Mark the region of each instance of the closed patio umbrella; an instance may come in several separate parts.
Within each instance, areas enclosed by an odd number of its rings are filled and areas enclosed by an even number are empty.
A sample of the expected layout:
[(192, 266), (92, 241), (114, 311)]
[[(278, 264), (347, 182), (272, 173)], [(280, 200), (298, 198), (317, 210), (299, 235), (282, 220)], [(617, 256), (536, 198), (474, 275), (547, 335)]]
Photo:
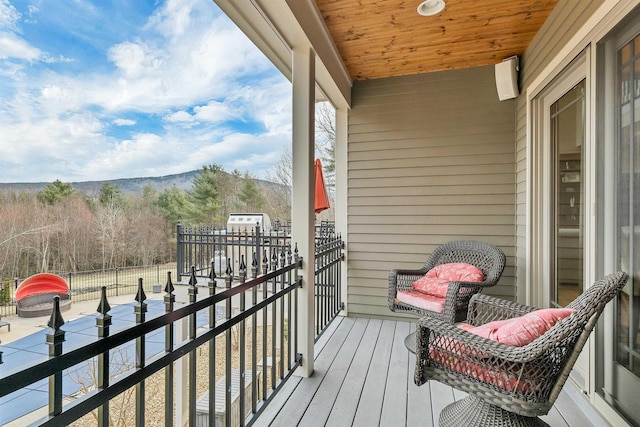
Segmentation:
[(328, 195), (324, 180), (321, 163), (319, 159), (315, 159), (315, 198), (314, 209), (316, 214), (322, 211), (330, 208), (330, 204)]

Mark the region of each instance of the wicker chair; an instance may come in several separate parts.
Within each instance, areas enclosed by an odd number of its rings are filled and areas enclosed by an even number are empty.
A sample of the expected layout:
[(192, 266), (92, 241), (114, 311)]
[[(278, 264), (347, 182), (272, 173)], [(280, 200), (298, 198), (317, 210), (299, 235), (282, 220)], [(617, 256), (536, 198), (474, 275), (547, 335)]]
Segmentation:
[[(557, 398), (572, 368), (605, 306), (624, 287), (628, 277), (623, 271), (605, 277), (598, 281), (566, 307), (576, 309), (571, 315), (560, 320), (542, 335), (528, 344), (518, 347), (492, 341), (430, 316), (426, 316), (418, 320), (415, 383), (420, 386), (429, 380), (436, 380), (468, 393), (467, 397), (446, 407), (440, 414), (440, 426), (547, 426), (538, 416), (547, 414)], [(479, 294), (470, 301), (467, 323), (476, 327), (492, 321), (520, 316), (535, 310), (535, 308)]]
[[(389, 286), (388, 305), (391, 311), (398, 312), (410, 312), (420, 316), (429, 315), (450, 323), (461, 321), (466, 318), (468, 304), (471, 297), (486, 287), (495, 285), (499, 279), (505, 267), (505, 255), (500, 249), (488, 243), (468, 240), (448, 242), (436, 248), (428, 258), (423, 267), (417, 270), (395, 269), (389, 272)], [(429, 311), (398, 301), (396, 297), (399, 290), (411, 290), (413, 282), (421, 277), (437, 265), (458, 262), (471, 264), (481, 269), (485, 276), (484, 282), (453, 282), (449, 285), (443, 311), (442, 313)]]

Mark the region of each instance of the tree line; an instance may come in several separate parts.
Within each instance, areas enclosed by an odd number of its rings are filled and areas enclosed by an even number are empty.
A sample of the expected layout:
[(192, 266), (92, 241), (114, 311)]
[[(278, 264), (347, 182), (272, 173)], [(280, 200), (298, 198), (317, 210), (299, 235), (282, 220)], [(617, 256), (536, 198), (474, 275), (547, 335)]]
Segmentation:
[[(243, 174), (236, 170), (229, 173), (217, 164), (203, 166), (187, 191), (174, 187), (159, 191), (150, 186), (145, 187), (141, 194), (126, 194), (115, 184), (106, 182), (95, 195), (75, 190), (71, 184), (57, 180), (36, 193), (25, 191), (0, 191), (0, 278), (24, 278), (39, 272), (62, 273), (171, 262), (175, 260), (175, 233), (178, 220), (185, 225), (225, 225), (230, 213), (237, 212), (267, 213), (272, 220), (279, 219), (284, 222), (290, 220), (292, 159), (290, 149), (285, 149), (280, 159), (267, 175), (268, 182), (256, 180), (248, 171)], [(329, 196), (333, 198), (335, 182), (335, 110), (327, 103), (318, 103), (316, 110), (316, 155), (322, 159)], [(322, 212), (317, 219), (332, 219), (333, 207), (329, 210)]]
[(175, 229), (178, 221), (186, 225), (213, 224), (225, 225), (230, 212), (265, 212), (273, 219), (288, 220), (290, 215), (289, 188), (276, 184), (260, 183), (248, 173), (226, 172), (216, 164), (203, 167), (194, 179), (192, 189), (184, 191), (174, 187), (159, 191), (150, 186), (144, 188), (142, 194), (126, 194), (116, 185), (106, 181), (97, 194), (88, 194), (75, 190), (71, 184), (57, 180), (36, 192), (0, 191), (0, 278), (24, 278), (39, 272), (60, 273), (172, 262), (175, 258)]

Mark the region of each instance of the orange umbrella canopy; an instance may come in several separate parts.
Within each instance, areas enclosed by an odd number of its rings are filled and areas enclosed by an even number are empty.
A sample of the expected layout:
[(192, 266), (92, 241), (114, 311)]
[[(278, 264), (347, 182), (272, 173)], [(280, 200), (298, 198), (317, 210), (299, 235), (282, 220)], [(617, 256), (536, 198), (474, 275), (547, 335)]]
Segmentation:
[(321, 163), (319, 159), (315, 159), (315, 164), (315, 213), (318, 213), (322, 211), (330, 208), (330, 204), (328, 195), (324, 180)]
[(20, 300), (31, 295), (47, 293), (57, 293), (64, 294), (69, 292), (69, 287), (66, 281), (61, 277), (54, 274), (46, 273), (39, 273), (34, 275), (33, 275), (26, 279), (17, 287), (15, 295), (16, 300)]

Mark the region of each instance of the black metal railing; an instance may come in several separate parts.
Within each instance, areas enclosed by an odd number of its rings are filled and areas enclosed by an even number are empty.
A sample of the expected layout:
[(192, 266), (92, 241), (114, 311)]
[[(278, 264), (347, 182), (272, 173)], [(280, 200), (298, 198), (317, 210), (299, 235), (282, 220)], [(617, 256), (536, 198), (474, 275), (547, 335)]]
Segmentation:
[[(181, 286), (186, 293), (187, 305), (176, 306), (177, 285), (172, 284), (170, 271), (165, 287), (164, 308), (154, 316), (147, 316), (152, 301), (147, 300), (141, 278), (133, 307), (134, 325), (112, 314), (104, 286), (96, 317), (94, 338), (83, 337), (90, 343), (66, 347), (65, 326), (56, 298), (49, 324), (50, 332), (45, 334), (50, 356), (19, 367), (20, 351), (9, 354), (3, 359), (0, 351), (0, 399), (38, 387), (45, 380), (48, 384), (48, 414), (35, 423), (41, 425), (67, 425), (87, 416), (95, 418), (98, 425), (107, 426), (116, 416), (125, 425), (174, 425), (186, 413), (190, 426), (201, 418), (223, 417), (222, 425), (250, 425), (301, 361), (297, 341), (297, 289), (302, 285), (298, 273), (303, 261), (287, 247), (279, 252), (274, 250), (259, 261), (256, 254), (252, 254), (250, 267), (241, 261), (235, 284), (233, 272), (217, 278), (214, 266), (205, 286), (198, 283), (195, 266), (191, 271), (188, 285)], [(70, 393), (72, 375), (92, 379), (92, 383)], [(148, 409), (153, 399), (161, 399), (155, 410)], [(180, 402), (186, 402), (187, 411), (177, 411)], [(123, 396), (127, 394), (136, 403), (127, 405)], [(224, 291), (215, 285), (221, 281), (226, 282)], [(198, 292), (208, 291), (208, 296), (198, 298)], [(163, 349), (151, 349), (159, 340)], [(185, 384), (187, 389), (181, 394), (180, 387)], [(160, 373), (163, 385), (157, 385)], [(133, 413), (122, 415), (130, 407)], [(130, 351), (135, 357), (126, 357)]]
[[(218, 226), (208, 226), (186, 227), (179, 223), (177, 227), (177, 280), (181, 281), (183, 277), (188, 276), (192, 266), (196, 266), (196, 272), (200, 275), (209, 276), (212, 265), (218, 275), (224, 274), (229, 264), (234, 271), (238, 271), (238, 267), (243, 258), (249, 260), (253, 252), (259, 254), (276, 252), (280, 253), (283, 247), (291, 246), (291, 225), (279, 225), (269, 230), (263, 230), (259, 224), (243, 229), (226, 228)], [(319, 241), (342, 238), (336, 234), (334, 221), (323, 221), (315, 225), (316, 247)]]
[(290, 235), (282, 231), (273, 231), (265, 232), (258, 226), (242, 229), (229, 229), (213, 226), (186, 227), (181, 224), (177, 224), (177, 280), (181, 281), (183, 277), (189, 276), (190, 267), (195, 266), (198, 275), (208, 276), (212, 268), (219, 275), (225, 274), (228, 267), (237, 272), (242, 259), (246, 261), (251, 259), (252, 253), (262, 254), (266, 252), (270, 254), (273, 252), (280, 253), (283, 249), (291, 244)]
[(175, 271), (175, 263), (141, 266), (133, 266), (87, 271), (59, 273), (68, 283), (72, 301), (76, 302), (99, 299), (102, 287), (107, 286), (107, 296), (134, 295), (138, 289), (138, 282), (141, 277), (144, 283), (144, 291), (149, 292), (160, 292), (166, 271)]
[(328, 325), (344, 307), (341, 297), (341, 280), (342, 262), (344, 258), (343, 250), (344, 244), (340, 236), (335, 234), (328, 234), (316, 237), (315, 242), (315, 290), (314, 294), (315, 302), (315, 339), (317, 340)]
[[(251, 253), (263, 254), (263, 257), (275, 256), (291, 245), (290, 228), (279, 225), (266, 232), (258, 225), (241, 230), (227, 229), (213, 226), (185, 227), (178, 223), (177, 230), (177, 263), (178, 279), (188, 276), (189, 266), (195, 266), (196, 272), (201, 275), (210, 275), (212, 270), (217, 274), (225, 274), (228, 267), (238, 272), (238, 265), (251, 257)], [(335, 224), (330, 221), (323, 221), (315, 226), (315, 326), (316, 340), (343, 307), (340, 283), (344, 244), (340, 235), (335, 232)]]

